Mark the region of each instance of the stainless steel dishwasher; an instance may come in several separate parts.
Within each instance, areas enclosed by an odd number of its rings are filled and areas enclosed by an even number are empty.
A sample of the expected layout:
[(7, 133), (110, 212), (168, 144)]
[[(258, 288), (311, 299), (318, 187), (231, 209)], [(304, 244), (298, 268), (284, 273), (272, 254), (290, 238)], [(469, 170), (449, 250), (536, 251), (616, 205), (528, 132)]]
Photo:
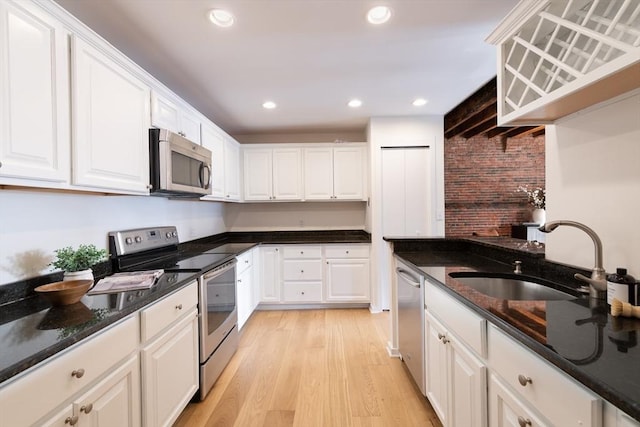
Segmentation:
[(401, 262), (397, 261), (396, 273), (397, 283), (398, 321), (398, 343), (400, 356), (410, 372), (423, 395), (426, 396), (425, 375), (424, 336), (425, 318), (424, 276), (418, 274)]

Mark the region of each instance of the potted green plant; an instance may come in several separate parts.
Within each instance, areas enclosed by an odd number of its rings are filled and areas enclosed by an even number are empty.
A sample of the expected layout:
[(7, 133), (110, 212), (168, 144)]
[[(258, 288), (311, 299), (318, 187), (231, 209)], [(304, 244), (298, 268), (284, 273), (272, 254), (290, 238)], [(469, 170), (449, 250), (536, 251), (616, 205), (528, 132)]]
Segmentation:
[(93, 280), (93, 273), (91, 268), (99, 262), (106, 260), (108, 254), (106, 250), (102, 249), (98, 249), (93, 245), (80, 245), (75, 251), (71, 246), (55, 250), (56, 258), (51, 264), (54, 267), (65, 271), (64, 280), (88, 279)]

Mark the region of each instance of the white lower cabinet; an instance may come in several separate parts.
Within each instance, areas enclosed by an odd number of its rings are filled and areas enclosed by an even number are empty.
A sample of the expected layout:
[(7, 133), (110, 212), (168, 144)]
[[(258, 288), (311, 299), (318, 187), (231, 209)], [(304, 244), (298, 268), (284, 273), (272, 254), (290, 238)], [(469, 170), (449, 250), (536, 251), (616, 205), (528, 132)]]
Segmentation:
[(193, 283), (162, 299), (141, 312), (142, 337), (148, 337), (141, 350), (142, 364), (142, 418), (144, 426), (170, 426), (175, 421), (199, 387), (199, 369), (197, 307), (197, 283)]
[(238, 329), (240, 330), (253, 312), (253, 275), (254, 271), (253, 266), (253, 250), (245, 252), (237, 257), (236, 300), (238, 323)]
[(490, 380), (489, 389), (490, 411), (489, 409), (490, 426), (495, 427), (541, 427), (549, 425), (541, 421), (532, 411), (525, 402), (509, 390), (495, 374), (490, 374)]
[(281, 300), (281, 257), (282, 251), (281, 247), (273, 246), (260, 246), (259, 278), (260, 298), (260, 303), (279, 303)]
[(322, 255), (322, 246), (289, 245), (284, 247), (283, 252), (283, 302), (288, 303), (297, 303), (322, 302), (322, 286), (323, 282)]
[(324, 245), (326, 266), (325, 273), (326, 292), (325, 299), (328, 302), (370, 302), (370, 279), (369, 244), (355, 245)]
[[(83, 425), (95, 425), (96, 421), (103, 425), (140, 426), (139, 386), (139, 367), (137, 351), (139, 339), (138, 331), (139, 325), (137, 317), (131, 316), (91, 338), (67, 350), (62, 354), (42, 363), (31, 370), (0, 388), (0, 426), (5, 427), (36, 425)], [(109, 424), (101, 420), (123, 420), (123, 423)], [(114, 401), (126, 403), (122, 405), (113, 405)]]
[(470, 351), (433, 316), (430, 312), (426, 310), (425, 322), (426, 388), (428, 398), (444, 426), (469, 427), (483, 427), (487, 425), (486, 404), (486, 368), (483, 362)]

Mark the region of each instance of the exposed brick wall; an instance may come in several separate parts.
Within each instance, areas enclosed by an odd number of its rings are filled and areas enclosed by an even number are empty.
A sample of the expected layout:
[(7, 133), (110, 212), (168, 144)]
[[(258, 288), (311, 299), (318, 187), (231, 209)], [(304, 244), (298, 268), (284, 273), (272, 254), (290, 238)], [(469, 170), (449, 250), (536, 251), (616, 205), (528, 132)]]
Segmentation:
[(445, 233), (447, 237), (459, 237), (470, 236), (475, 231), (481, 231), (496, 228), (501, 236), (510, 236), (512, 224), (530, 221), (532, 206), (528, 205), (525, 193), (516, 192), (517, 186), (545, 187), (545, 159), (544, 136), (507, 139), (506, 151), (499, 137), (489, 139), (481, 135), (468, 139), (458, 137), (447, 139), (444, 144), (445, 208)]

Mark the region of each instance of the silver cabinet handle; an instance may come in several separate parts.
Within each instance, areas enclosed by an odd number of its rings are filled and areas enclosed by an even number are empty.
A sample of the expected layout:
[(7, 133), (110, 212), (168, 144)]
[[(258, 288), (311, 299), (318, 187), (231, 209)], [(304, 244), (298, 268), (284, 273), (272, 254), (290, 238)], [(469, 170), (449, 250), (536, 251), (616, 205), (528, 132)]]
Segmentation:
[(521, 374), (519, 375), (518, 376), (518, 380), (520, 384), (524, 387), (528, 385), (526, 384), (532, 384), (532, 380), (531, 378)]
[(85, 372), (85, 370), (81, 368), (82, 369), (79, 369), (72, 371), (71, 376), (76, 378), (80, 378), (84, 376)]
[(400, 276), (412, 286), (418, 288), (420, 288), (420, 283), (406, 271), (400, 268), (397, 268), (397, 272), (399, 276)]
[(72, 426), (76, 424), (78, 421), (78, 416), (74, 416), (76, 415), (69, 417), (68, 416), (65, 420), (65, 424), (68, 424)]
[(518, 416), (518, 423), (520, 427), (525, 427), (533, 425), (530, 419), (525, 419), (524, 417), (520, 416)]
[(81, 406), (80, 411), (80, 412), (84, 412), (85, 414), (89, 414), (92, 410), (93, 409), (93, 405), (94, 404), (90, 403), (89, 404)]
[(178, 310), (182, 310), (183, 306), (182, 304), (179, 304), (174, 307)]

